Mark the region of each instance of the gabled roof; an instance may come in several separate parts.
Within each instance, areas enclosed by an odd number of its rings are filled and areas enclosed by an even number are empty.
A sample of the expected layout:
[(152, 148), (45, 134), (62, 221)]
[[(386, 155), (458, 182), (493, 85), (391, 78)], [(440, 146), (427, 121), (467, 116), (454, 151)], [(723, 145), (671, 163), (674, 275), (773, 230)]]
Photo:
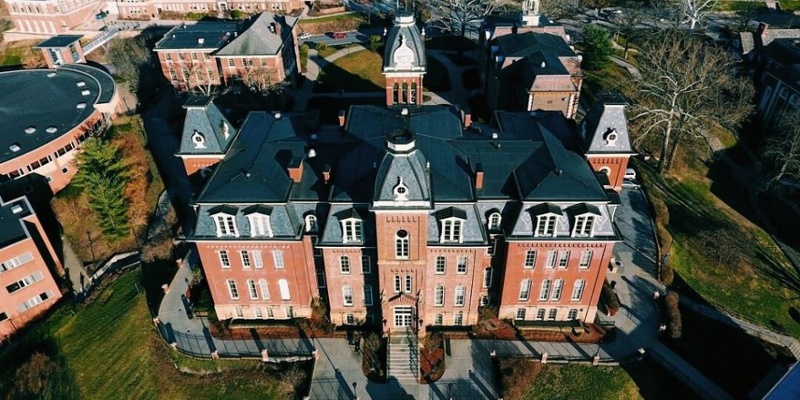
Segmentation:
[(226, 45), (215, 53), (219, 56), (273, 55), (277, 54), (288, 37), (292, 35), (292, 30), (299, 18), (288, 16), (280, 16), (267, 12), (263, 12), (257, 16), (253, 17), (246, 23), (244, 29)]
[[(189, 99), (184, 106), (186, 110), (180, 147), (178, 155), (208, 154), (223, 155), (235, 136), (236, 131), (231, 124), (214, 103), (212, 97), (198, 96)], [(199, 135), (204, 139), (201, 147), (194, 138)]]

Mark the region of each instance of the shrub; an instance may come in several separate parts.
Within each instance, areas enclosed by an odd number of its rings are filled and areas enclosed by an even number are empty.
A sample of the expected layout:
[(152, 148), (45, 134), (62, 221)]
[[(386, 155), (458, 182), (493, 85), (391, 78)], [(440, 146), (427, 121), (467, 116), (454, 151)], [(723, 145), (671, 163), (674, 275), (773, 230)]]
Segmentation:
[(240, 10), (232, 10), (230, 13), (230, 15), (231, 19), (238, 20), (242, 19), (243, 15), (244, 17), (244, 12)]
[(369, 35), (370, 50), (373, 51), (377, 51), (380, 47), (382, 44), (382, 39), (381, 35), (371, 35), (370, 37)]
[(325, 51), (328, 49), (328, 45), (325, 43), (316, 43), (315, 45), (315, 49), (319, 52)]
[(681, 338), (682, 334), (682, 322), (679, 307), (679, 296), (677, 292), (673, 291), (669, 291), (665, 297), (665, 301), (667, 313), (667, 332), (670, 338), (675, 339)]
[(603, 286), (602, 292), (602, 296), (605, 304), (607, 308), (608, 314), (612, 316), (616, 314), (620, 307), (620, 303), (619, 298), (617, 294), (609, 283), (610, 282), (606, 281)]
[(305, 71), (307, 67), (308, 59), (308, 54), (310, 47), (306, 44), (304, 44), (299, 47), (300, 59), (301, 67), (303, 71)]

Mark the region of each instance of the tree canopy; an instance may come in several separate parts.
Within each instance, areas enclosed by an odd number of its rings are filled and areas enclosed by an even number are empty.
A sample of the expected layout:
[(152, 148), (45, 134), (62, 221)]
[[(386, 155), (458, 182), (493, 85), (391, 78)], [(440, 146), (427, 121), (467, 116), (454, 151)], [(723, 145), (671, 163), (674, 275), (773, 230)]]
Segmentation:
[(598, 25), (590, 24), (584, 28), (583, 53), (583, 57), (582, 66), (587, 69), (592, 70), (598, 70), (603, 68), (609, 64), (609, 58), (613, 53), (613, 46), (610, 39), (609, 32), (604, 28)]

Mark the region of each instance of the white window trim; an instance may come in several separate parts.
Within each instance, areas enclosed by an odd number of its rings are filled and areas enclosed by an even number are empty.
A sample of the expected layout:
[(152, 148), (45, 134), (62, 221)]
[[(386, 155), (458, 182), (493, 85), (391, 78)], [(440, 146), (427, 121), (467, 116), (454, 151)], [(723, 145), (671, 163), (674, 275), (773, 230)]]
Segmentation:
[(274, 250), (272, 251), (274, 267), (277, 269), (283, 269), (285, 268), (285, 264), (284, 255), (282, 250)]
[[(354, 218), (349, 218), (341, 220), (342, 236), (343, 243), (361, 243), (363, 240), (363, 227), (362, 220)], [(358, 237), (356, 237), (356, 233), (358, 233)]]
[(487, 226), (488, 225), (488, 230), (495, 230), (500, 229), (502, 220), (502, 217), (500, 213), (496, 212), (489, 215)]
[(256, 269), (262, 269), (263, 267), (263, 260), (261, 250), (254, 250), (251, 252), (252, 260), (253, 264)]
[(240, 256), (243, 268), (246, 269), (250, 269), (252, 265), (252, 261), (250, 255), (247, 250), (241, 250), (240, 252)]
[(226, 285), (228, 290), (229, 296), (231, 300), (237, 300), (241, 297), (239, 297), (238, 288), (235, 281), (232, 279), (227, 279), (226, 281)]
[(577, 279), (573, 285), (573, 289), (571, 297), (571, 301), (580, 301), (584, 292), (586, 283), (586, 281), (582, 279)]
[[(446, 273), (447, 258), (444, 256), (436, 256), (435, 260), (435, 264), (434, 268), (435, 268), (434, 272), (438, 275), (442, 275)], [(439, 272), (438, 267), (438, 263), (441, 258), (442, 262), (442, 268), (441, 272)]]
[[(402, 260), (408, 260), (410, 257), (410, 235), (408, 231), (402, 230), (398, 230), (395, 235), (395, 259)], [(405, 232), (406, 237), (400, 237), (399, 234), (401, 232)]]
[(231, 269), (230, 256), (227, 251), (227, 250), (220, 250), (217, 252), (221, 267), (224, 269)]
[(463, 243), (464, 238), (463, 227), (464, 220), (456, 217), (447, 218), (441, 219), (441, 226), (440, 243)]
[(362, 255), (361, 260), (362, 274), (370, 274), (372, 269), (371, 266), (372, 262), (371, 261), (371, 257), (366, 255)]
[(593, 256), (593, 251), (591, 250), (584, 250), (581, 254), (581, 258), (579, 264), (579, 269), (585, 269), (583, 270), (590, 268), (591, 263)]
[(526, 278), (520, 283), (520, 289), (519, 293), (518, 300), (523, 301), (529, 301), (532, 287), (532, 282), (531, 280)]
[(343, 305), (346, 306), (350, 307), (354, 305), (353, 292), (353, 291), (352, 287), (348, 285), (344, 285), (342, 288), (342, 295)]
[[(572, 237), (593, 237), (593, 233), (595, 225), (596, 220), (596, 216), (592, 214), (584, 214), (575, 216), (575, 220), (572, 232)], [(587, 225), (588, 227), (588, 233), (587, 230)]]
[(464, 285), (458, 284), (455, 289), (454, 304), (457, 307), (462, 307), (465, 305), (466, 301), (466, 289)]
[(482, 281), (483, 286), (481, 287), (486, 288), (490, 288), (492, 284), (493, 276), (493, 268), (491, 267), (486, 267), (484, 270), (483, 283)]
[(273, 237), (273, 232), (271, 227), (271, 223), (270, 216), (265, 214), (257, 213), (254, 213), (247, 215), (250, 225), (250, 237)]
[[(239, 237), (239, 233), (238, 228), (236, 221), (235, 215), (224, 213), (218, 213), (213, 215), (212, 216), (215, 222), (217, 237), (225, 237), (230, 236), (235, 237)], [(228, 225), (229, 222), (231, 226)]]
[[(537, 216), (536, 226), (534, 232), (534, 237), (556, 237), (558, 232), (556, 228), (557, 226), (558, 215), (553, 213), (546, 213)], [(549, 234), (546, 232), (552, 229), (552, 233)]]
[(260, 288), (262, 299), (267, 300), (271, 299), (270, 298), (268, 283), (265, 279), (259, 279), (258, 283)]
[(443, 285), (437, 285), (434, 290), (434, 306), (438, 307), (442, 307), (444, 306), (445, 298), (445, 289)]
[[(527, 250), (525, 253), (523, 263), (523, 267), (526, 269), (534, 269), (536, 264), (537, 251), (533, 250)], [(530, 263), (527, 261), (531, 261)]]
[(291, 300), (291, 293), (289, 287), (288, 281), (285, 279), (280, 279), (278, 282), (282, 301), (286, 301)]
[(550, 293), (552, 286), (552, 282), (550, 279), (546, 279), (542, 281), (542, 284), (540, 289), (539, 300), (542, 301), (546, 301), (550, 295)]
[[(341, 255), (340, 257), (339, 255), (339, 265), (341, 274), (350, 274), (352, 270), (352, 266), (350, 262), (349, 256), (345, 255)], [(345, 272), (345, 266), (347, 267)]]
[(247, 287), (249, 295), (251, 300), (258, 300), (259, 297), (258, 288), (255, 280), (249, 278), (246, 282)]
[(557, 265), (558, 269), (567, 269), (569, 265), (569, 261), (571, 254), (571, 252), (567, 250), (563, 250), (558, 253), (558, 258)]
[(317, 219), (315, 215), (311, 214), (310, 214), (305, 217), (304, 222), (305, 220), (305, 228), (306, 232), (316, 232), (317, 230)]
[[(468, 273), (469, 267), (469, 260), (468, 256), (460, 256), (457, 258), (456, 273), (460, 275), (464, 275)], [(459, 270), (462, 266), (464, 267), (463, 272)]]
[(563, 279), (556, 279), (553, 283), (550, 296), (550, 300), (553, 301), (559, 301), (563, 292), (563, 289), (564, 283)]

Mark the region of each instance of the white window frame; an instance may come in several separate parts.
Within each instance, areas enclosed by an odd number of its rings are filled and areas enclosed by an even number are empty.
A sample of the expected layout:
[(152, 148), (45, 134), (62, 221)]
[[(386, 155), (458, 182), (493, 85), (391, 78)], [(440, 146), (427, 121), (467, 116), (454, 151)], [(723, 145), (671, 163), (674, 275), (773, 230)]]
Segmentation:
[(223, 269), (227, 269), (231, 268), (230, 258), (229, 257), (227, 250), (219, 250), (218, 253), (220, 264)]
[(443, 314), (439, 313), (440, 314), (435, 314), (434, 325), (439, 326), (443, 325)]
[(339, 258), (339, 262), (340, 270), (341, 274), (350, 274), (351, 272), (351, 267), (350, 263), (349, 256), (345, 255), (341, 255)]
[(354, 305), (353, 292), (353, 288), (349, 285), (344, 285), (342, 288), (342, 293), (343, 305), (348, 307)]
[(229, 236), (238, 237), (239, 235), (238, 228), (235, 219), (235, 215), (232, 215), (224, 213), (219, 213), (212, 216), (215, 222), (216, 228), (217, 237), (224, 237)]
[(274, 309), (271, 307), (269, 307), (265, 309), (266, 313), (266, 318), (270, 319), (274, 319)]
[(483, 288), (490, 288), (492, 284), (493, 276), (493, 269), (492, 267), (488, 267), (484, 269), (483, 282)]
[(286, 318), (290, 319), (294, 318), (293, 306), (285, 306), (284, 309), (285, 314)]
[(453, 217), (441, 219), (441, 228), (440, 243), (463, 243), (463, 224), (464, 220), (459, 218)]
[(251, 300), (258, 300), (259, 296), (258, 295), (258, 289), (256, 285), (256, 282), (252, 279), (247, 279), (246, 283), (250, 297)]
[(495, 212), (489, 215), (487, 226), (488, 225), (488, 230), (495, 230), (500, 229), (501, 225), (502, 217), (500, 213), (499, 212)]
[(234, 279), (227, 279), (226, 281), (226, 285), (228, 289), (230, 299), (233, 300), (238, 300), (239, 298), (238, 288)]
[(553, 289), (552, 287), (550, 299), (552, 301), (560, 301), (563, 290), (564, 283), (563, 279), (556, 279), (553, 284)]
[(454, 305), (458, 307), (462, 307), (465, 305), (466, 291), (466, 287), (460, 284), (456, 286), (455, 290)]
[(577, 320), (578, 318), (578, 309), (570, 309), (568, 313), (568, 320)]
[(551, 251), (548, 251), (547, 256), (545, 268), (547, 269), (551, 269), (555, 267), (556, 261), (558, 254), (557, 255), (558, 252), (553, 250), (549, 250)]
[(394, 292), (397, 293), (401, 293), (402, 291), (402, 279), (399, 275), (395, 275), (394, 278)]
[(263, 319), (264, 317), (262, 309), (260, 307), (256, 307), (255, 309), (254, 307), (254, 317), (257, 319)]
[(528, 301), (530, 298), (530, 294), (532, 285), (532, 281), (531, 280), (526, 278), (521, 281), (520, 285), (520, 289), (519, 293), (518, 300), (523, 301)]
[[(397, 231), (395, 235), (395, 258), (399, 260), (406, 260), (410, 258), (410, 235), (407, 230), (402, 230)], [(404, 233), (405, 237), (401, 237), (401, 233)]]
[(272, 253), (273, 257), (274, 267), (277, 269), (281, 269), (285, 268), (285, 263), (284, 259), (283, 252), (282, 250), (273, 250)]
[(555, 321), (557, 318), (557, 309), (555, 308), (551, 308), (548, 313), (547, 320), (550, 321)]
[(356, 323), (354, 314), (350, 313), (349, 313), (345, 315), (345, 324), (348, 325), (355, 325)]
[(463, 312), (460, 312), (460, 311), (454, 315), (454, 325), (457, 326), (462, 326), (463, 324)]
[(595, 221), (596, 216), (591, 214), (583, 214), (575, 217), (575, 221), (572, 233), (572, 237), (592, 237)]
[(305, 224), (305, 231), (308, 232), (316, 232), (318, 228), (317, 223), (317, 219), (315, 215), (311, 214), (310, 214), (306, 216), (304, 220)]
[(593, 256), (593, 251), (589, 250), (586, 250), (582, 251), (581, 256), (579, 263), (579, 269), (587, 269), (590, 267), (592, 258)]
[(411, 275), (406, 275), (405, 278), (405, 282), (404, 280), (405, 285), (404, 290), (405, 288), (405, 293), (412, 293), (413, 285), (413, 280)]
[(558, 215), (551, 213), (546, 213), (537, 216), (537, 221), (536, 228), (534, 234), (535, 237), (556, 237), (556, 227)]
[(270, 216), (265, 214), (257, 213), (254, 213), (247, 215), (250, 225), (250, 233), (251, 237), (273, 237), (273, 232), (271, 228), (270, 220)]
[(278, 282), (281, 298), (281, 300), (286, 301), (291, 300), (291, 295), (288, 282), (286, 279), (280, 279)]
[(240, 256), (243, 268), (246, 269), (250, 269), (251, 267), (251, 261), (250, 256), (247, 250), (241, 250), (240, 252)]
[(574, 282), (571, 298), (572, 301), (580, 301), (582, 297), (585, 287), (586, 281), (582, 279), (579, 279)]
[(261, 293), (262, 299), (266, 300), (270, 299), (270, 295), (269, 290), (268, 283), (265, 278), (264, 280), (263, 278), (258, 281)]
[(342, 237), (343, 243), (360, 243), (364, 240), (362, 239), (363, 231), (362, 220), (354, 218), (349, 218), (341, 220), (342, 233)]
[(544, 279), (542, 282), (540, 290), (539, 300), (543, 301), (547, 300), (550, 294), (551, 284), (552, 286), (552, 281), (549, 279)]
[(537, 311), (536, 318), (537, 319), (535, 320), (542, 321), (545, 319), (546, 314), (546, 310), (544, 308), (540, 308)]
[(445, 274), (446, 272), (446, 266), (447, 262), (445, 256), (436, 256), (435, 263), (435, 274)]
[(523, 267), (526, 269), (531, 269), (535, 268), (537, 251), (533, 250), (527, 250), (525, 254), (525, 258), (523, 263)]
[(370, 285), (365, 285), (364, 288), (364, 302), (365, 306), (372, 306), (373, 304), (373, 293), (372, 286)]
[(263, 267), (263, 260), (261, 250), (253, 250), (251, 253), (253, 264), (256, 269), (262, 269)]
[(568, 267), (570, 255), (571, 255), (570, 251), (564, 250), (566, 251), (561, 251), (559, 252), (558, 263), (558, 269), (565, 269)]
[(524, 308), (518, 308), (516, 312), (515, 319), (516, 320), (525, 320), (526, 316), (526, 309)]
[(440, 307), (444, 306), (445, 296), (445, 289), (443, 285), (437, 285), (434, 290), (434, 306), (439, 307)]
[(469, 260), (467, 256), (459, 256), (457, 260), (457, 268), (456, 273), (462, 275), (467, 274), (468, 268)]

